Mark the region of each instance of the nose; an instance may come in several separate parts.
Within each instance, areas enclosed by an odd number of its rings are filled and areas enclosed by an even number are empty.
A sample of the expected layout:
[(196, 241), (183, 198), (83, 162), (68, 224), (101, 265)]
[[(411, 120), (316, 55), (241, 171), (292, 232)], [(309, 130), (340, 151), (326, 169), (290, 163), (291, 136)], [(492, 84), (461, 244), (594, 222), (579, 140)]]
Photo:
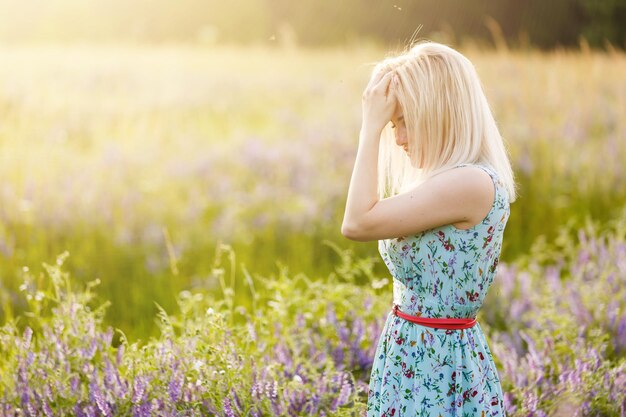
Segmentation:
[(396, 129), (395, 136), (397, 146), (404, 147), (406, 146), (408, 142), (406, 134), (404, 130), (405, 129)]

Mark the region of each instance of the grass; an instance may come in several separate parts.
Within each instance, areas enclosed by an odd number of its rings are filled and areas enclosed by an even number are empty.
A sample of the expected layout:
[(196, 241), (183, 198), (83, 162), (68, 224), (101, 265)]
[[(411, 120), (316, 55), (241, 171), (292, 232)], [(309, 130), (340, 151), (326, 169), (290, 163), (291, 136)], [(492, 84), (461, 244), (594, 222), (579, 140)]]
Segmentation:
[[(42, 263), (67, 250), (70, 254), (65, 266), (83, 284), (97, 277), (102, 281), (97, 295), (111, 302), (105, 321), (127, 333), (131, 339), (158, 335), (156, 302), (169, 312), (176, 307), (175, 295), (183, 291), (205, 290), (219, 297), (219, 284), (212, 272), (212, 257), (221, 243), (230, 245), (251, 272), (270, 274), (282, 263), (315, 279), (331, 274), (340, 258), (324, 240), (353, 251), (357, 257), (377, 257), (375, 242), (365, 244), (348, 241), (339, 232), (360, 123), (360, 94), (367, 81), (372, 64), (386, 53), (375, 48), (299, 49), (208, 47), (172, 44), (159, 46), (95, 45), (0, 46), (0, 178), (0, 257), (1, 323), (28, 309), (18, 290), (22, 266), (29, 266), (34, 273), (43, 272)], [(518, 51), (500, 52), (471, 49), (462, 51), (475, 63), (507, 145), (520, 187), (520, 198), (512, 207), (500, 258), (511, 262), (526, 254), (537, 239), (555, 240), (561, 226), (582, 227), (589, 218), (603, 224), (617, 217), (626, 204), (626, 174), (622, 167), (626, 156), (626, 89), (621, 76), (626, 70), (626, 56), (622, 53)], [(380, 261), (371, 268), (378, 279), (389, 275)]]

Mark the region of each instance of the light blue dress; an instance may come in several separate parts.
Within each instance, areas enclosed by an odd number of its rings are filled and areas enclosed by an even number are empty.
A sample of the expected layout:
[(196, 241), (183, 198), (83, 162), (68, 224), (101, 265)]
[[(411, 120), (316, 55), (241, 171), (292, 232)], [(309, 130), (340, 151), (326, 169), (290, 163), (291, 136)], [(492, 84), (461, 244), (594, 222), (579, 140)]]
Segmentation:
[[(369, 386), (366, 417), (469, 417), (506, 416), (499, 376), (489, 348), (479, 322), (471, 328), (454, 330), (426, 327), (392, 315), (391, 307), (377, 345)], [(491, 209), (482, 222), (467, 230), (457, 229), (451, 224), (428, 230), (412, 236), (379, 240), (378, 245), (379, 251), (393, 278), (393, 302), (399, 305), (400, 311), (413, 315), (442, 318), (464, 318), (476, 316), (495, 276), (500, 253), (504, 229), (510, 213), (508, 195), (495, 170), (486, 164), (473, 164), (487, 172), (495, 184), (495, 197)]]

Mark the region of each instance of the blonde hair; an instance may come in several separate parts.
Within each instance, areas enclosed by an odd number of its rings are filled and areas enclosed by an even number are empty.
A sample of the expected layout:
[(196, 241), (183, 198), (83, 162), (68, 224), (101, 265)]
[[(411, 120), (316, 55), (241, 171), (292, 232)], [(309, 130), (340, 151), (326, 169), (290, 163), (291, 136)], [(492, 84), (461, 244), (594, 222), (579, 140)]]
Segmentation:
[(394, 71), (398, 77), (396, 95), (404, 116), (407, 132), (410, 157), (397, 145), (389, 123), (382, 130), (378, 164), (378, 195), (382, 198), (402, 192), (411, 185), (425, 181), (429, 177), (463, 163), (487, 164), (494, 169), (508, 192), (509, 202), (516, 201), (516, 185), (506, 149), (489, 106), (474, 66), (464, 55), (445, 45), (429, 41), (418, 41), (401, 55), (388, 57), (377, 64), (375, 70)]

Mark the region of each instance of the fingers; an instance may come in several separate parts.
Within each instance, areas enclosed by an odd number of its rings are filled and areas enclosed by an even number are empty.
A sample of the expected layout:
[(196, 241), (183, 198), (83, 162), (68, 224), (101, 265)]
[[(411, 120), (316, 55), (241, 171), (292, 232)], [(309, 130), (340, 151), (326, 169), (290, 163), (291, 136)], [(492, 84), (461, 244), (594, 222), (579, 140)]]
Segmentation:
[(364, 120), (366, 119), (375, 125), (384, 127), (389, 121), (396, 110), (398, 104), (395, 90), (397, 83), (397, 75), (395, 71), (387, 69), (377, 71), (372, 78), (362, 97), (363, 103)]
[(383, 90), (386, 96), (390, 90), (392, 86), (391, 80), (394, 79), (395, 72), (393, 71), (388, 71), (382, 78), (375, 87), (375, 89), (378, 89)]
[(391, 81), (394, 77), (395, 71), (391, 70), (386, 72), (380, 71), (374, 75), (366, 89), (365, 94), (371, 94), (375, 92), (382, 92), (385, 96), (388, 95), (389, 90), (392, 85)]
[(387, 72), (388, 72), (388, 69), (383, 67), (378, 67), (380, 68), (375, 69), (373, 73), (367, 86), (367, 89), (373, 89)]

